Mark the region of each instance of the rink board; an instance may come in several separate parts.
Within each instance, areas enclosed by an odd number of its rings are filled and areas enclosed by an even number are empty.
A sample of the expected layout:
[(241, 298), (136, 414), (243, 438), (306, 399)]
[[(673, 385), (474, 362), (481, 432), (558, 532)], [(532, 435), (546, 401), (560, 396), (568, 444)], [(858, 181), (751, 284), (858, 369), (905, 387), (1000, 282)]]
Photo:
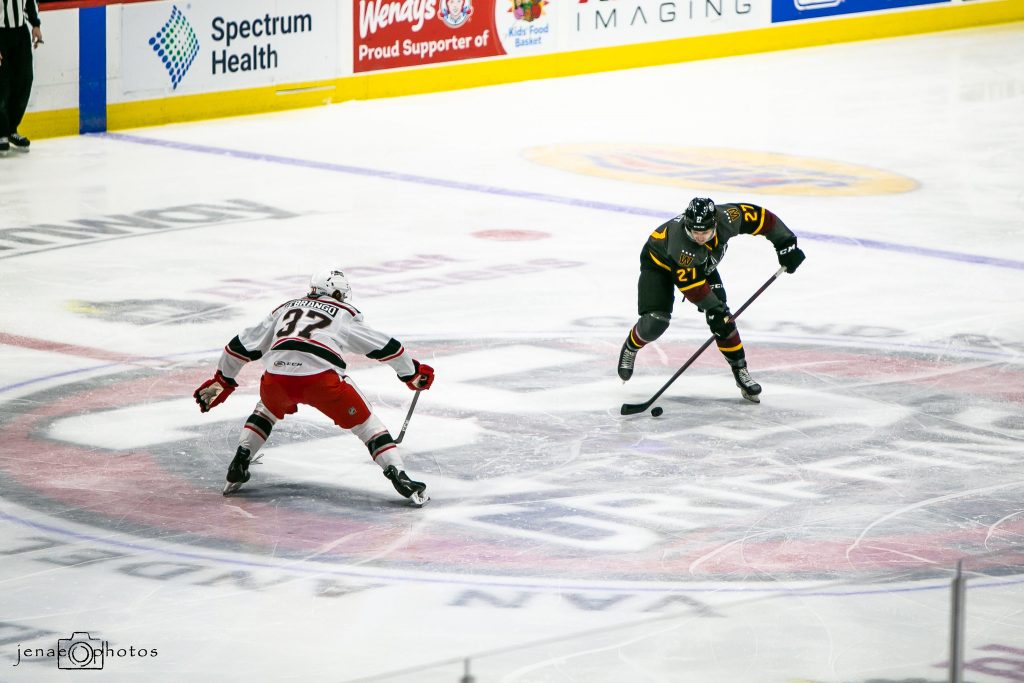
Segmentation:
[[(1024, 1), (895, 3), (816, 4), (793, 0), (792, 7), (780, 0), (712, 0), (655, 3), (639, 0), (606, 10), (605, 3), (544, 4), (543, 14), (531, 20), (514, 19), (500, 1), (486, 8), (477, 2), (472, 21), (459, 28), (445, 28), (429, 2), (427, 15), (377, 26), (360, 13), (360, 5), (318, 0), (280, 5), (270, 0), (253, 3), (198, 0), (182, 8), (163, 0), (51, 10), (43, 13), (45, 44), (36, 54), (36, 79), (23, 132), (37, 138), (307, 107), (344, 101), (408, 95), (920, 33), (1024, 19)], [(389, 61), (388, 50), (405, 53)]]

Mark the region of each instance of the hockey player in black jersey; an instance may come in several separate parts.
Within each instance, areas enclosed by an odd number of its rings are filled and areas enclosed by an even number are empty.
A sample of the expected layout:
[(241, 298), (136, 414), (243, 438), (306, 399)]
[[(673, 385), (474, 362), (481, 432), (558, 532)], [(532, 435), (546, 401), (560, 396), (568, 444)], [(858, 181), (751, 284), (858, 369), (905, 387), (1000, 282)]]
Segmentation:
[(740, 234), (763, 236), (771, 242), (777, 253), (779, 264), (792, 274), (805, 258), (793, 232), (772, 212), (753, 204), (715, 204), (710, 198), (694, 198), (683, 213), (658, 227), (650, 236), (640, 255), (640, 274), (638, 284), (638, 320), (629, 333), (620, 351), (617, 374), (624, 381), (631, 379), (637, 353), (647, 344), (659, 338), (669, 327), (674, 301), (674, 286), (704, 314), (719, 350), (729, 363), (742, 396), (758, 403), (761, 386), (750, 377), (740, 336), (728, 306), (726, 292), (717, 268), (724, 256), (730, 239)]

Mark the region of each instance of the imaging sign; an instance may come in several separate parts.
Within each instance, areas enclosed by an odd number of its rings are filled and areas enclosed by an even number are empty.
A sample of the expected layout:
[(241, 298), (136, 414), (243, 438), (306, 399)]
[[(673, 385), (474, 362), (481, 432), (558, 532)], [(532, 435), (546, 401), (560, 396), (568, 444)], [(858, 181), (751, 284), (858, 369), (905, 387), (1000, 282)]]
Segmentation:
[(272, 0), (224, 1), (194, 0), (190, 2), (160, 2), (127, 4), (122, 7), (122, 62), (125, 94), (196, 93), (333, 77), (336, 63), (337, 5), (329, 0), (299, 0), (285, 3)]
[(568, 49), (580, 49), (650, 42), (755, 29), (769, 24), (769, 0), (574, 0), (575, 13), (571, 28), (567, 33)]

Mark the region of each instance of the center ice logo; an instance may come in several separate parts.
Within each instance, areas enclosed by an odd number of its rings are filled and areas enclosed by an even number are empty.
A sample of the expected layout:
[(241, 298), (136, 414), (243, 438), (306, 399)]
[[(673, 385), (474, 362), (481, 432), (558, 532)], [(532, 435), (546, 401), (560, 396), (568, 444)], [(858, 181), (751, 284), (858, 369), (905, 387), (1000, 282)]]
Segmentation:
[(172, 6), (171, 15), (159, 31), (148, 41), (153, 50), (161, 60), (172, 82), (172, 89), (176, 89), (193, 63), (199, 51), (199, 42), (193, 27), (181, 11), (176, 6)]
[[(998, 551), (1024, 534), (1019, 508), (1021, 422), (1014, 392), (1024, 374), (1018, 362), (979, 365), (971, 353), (960, 356), (949, 339), (914, 352), (879, 350), (876, 340), (888, 328), (810, 327), (786, 320), (762, 333), (801, 334), (801, 343), (758, 343), (776, 370), (764, 370), (770, 398), (748, 413), (719, 363), (698, 364), (665, 401), (665, 418), (617, 418), (622, 388), (601, 370), (615, 339), (586, 339), (604, 318), (574, 321), (580, 335), (521, 344), (492, 339), (422, 341), (422, 348), (446, 370), (445, 381), (418, 411), (408, 454), (434, 493), (435, 506), (409, 517), (391, 504), (379, 468), (369, 462), (359, 440), (339, 435), (330, 419), (311, 414), (281, 426), (254, 477), (227, 515), (220, 489), (236, 430), (252, 408), (248, 400), (226, 403), (216, 425), (201, 417), (190, 395), (203, 373), (173, 360), (138, 359), (122, 373), (94, 376), (9, 399), (0, 408), (0, 497), (36, 504), (45, 515), (87, 509), (90, 523), (124, 533), (160, 536), (177, 529), (176, 542), (357, 565), (370, 574), (415, 566), (416, 572), (522, 575), (557, 580), (675, 582), (875, 577), (886, 568), (920, 572), (947, 565), (965, 553)], [(651, 364), (629, 389), (648, 396), (693, 350), (686, 343), (664, 346), (664, 365)], [(404, 414), (403, 388), (384, 372), (379, 387), (393, 404), (380, 409), (386, 424), (397, 425)], [(1018, 553), (1001, 566), (1006, 575), (1024, 572)], [(375, 365), (356, 371), (370, 388)], [(409, 521), (416, 524), (415, 542), (403, 541)], [(46, 476), (39, 476), (40, 453), (46, 454)], [(265, 534), (265, 519), (273, 516), (274, 534)], [(240, 388), (255, 391), (252, 376)], [(901, 492), (889, 500), (878, 491)]]

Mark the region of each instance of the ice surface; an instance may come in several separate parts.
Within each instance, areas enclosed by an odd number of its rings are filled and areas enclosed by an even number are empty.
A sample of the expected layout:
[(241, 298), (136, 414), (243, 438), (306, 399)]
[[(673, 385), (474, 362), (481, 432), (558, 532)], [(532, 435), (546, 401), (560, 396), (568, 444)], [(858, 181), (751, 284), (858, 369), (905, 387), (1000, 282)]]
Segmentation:
[[(5, 682), (62, 678), (49, 648), (78, 631), (108, 642), (104, 680), (459, 681), (467, 658), (476, 681), (823, 681), (945, 681), (951, 577), (959, 559), (968, 577), (966, 677), (974, 681), (1024, 680), (1024, 313), (1024, 80), (1024, 26), (1013, 25), (140, 130), (34, 142), (31, 154), (0, 158), (0, 284), (0, 654)], [(358, 439), (309, 409), (278, 424), (251, 481), (230, 499), (219, 494), (241, 425), (257, 398), (259, 368), (250, 365), (230, 401), (202, 416), (190, 398), (228, 339), (283, 300), (302, 294), (310, 271), (325, 265), (343, 266), (366, 318), (437, 369), (437, 384), (421, 398), (401, 448), (411, 475), (426, 482), (433, 502), (417, 510), (398, 497)], [(635, 377), (625, 386), (614, 376), (618, 349), (635, 317), (636, 257), (648, 233), (696, 194), (766, 205), (794, 228), (809, 259), (770, 287), (739, 320), (753, 376), (765, 387), (760, 406), (743, 401), (717, 351), (706, 352), (660, 399), (664, 415), (620, 416), (620, 404), (646, 401), (707, 337), (704, 321), (686, 302), (677, 302), (670, 331), (640, 354)], [(912, 179), (912, 191), (845, 195), (788, 194), (763, 185), (721, 189), (583, 174), (540, 163), (538, 149), (566, 145), (620, 145), (767, 152), (865, 167)], [(721, 269), (733, 303), (745, 300), (778, 266), (768, 243), (737, 237)], [(412, 396), (387, 367), (351, 357), (350, 373), (395, 434)]]

